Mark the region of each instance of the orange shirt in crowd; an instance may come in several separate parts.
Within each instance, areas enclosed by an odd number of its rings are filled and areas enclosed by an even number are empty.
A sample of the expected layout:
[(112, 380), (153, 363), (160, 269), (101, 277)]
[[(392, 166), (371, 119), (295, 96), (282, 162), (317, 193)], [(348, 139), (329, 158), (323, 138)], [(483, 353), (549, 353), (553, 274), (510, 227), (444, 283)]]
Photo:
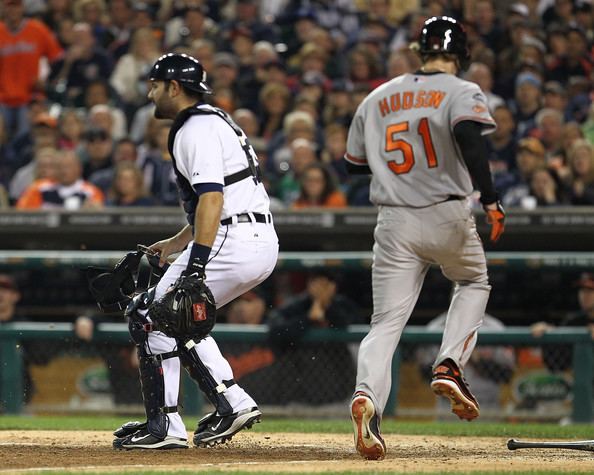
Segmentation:
[(314, 205), (307, 201), (302, 199), (298, 199), (293, 203), (292, 208), (297, 209), (310, 208), (314, 207), (337, 208), (342, 208), (347, 206), (347, 201), (345, 195), (341, 192), (337, 190), (331, 193), (325, 201), (326, 202), (316, 205)]
[(39, 76), (39, 65), (41, 57), (45, 57), (51, 62), (57, 59), (63, 51), (55, 36), (42, 22), (35, 19), (24, 19), (18, 31), (12, 33), (4, 22), (0, 22), (0, 103), (13, 107), (21, 106), (29, 103)]
[(101, 190), (92, 184), (81, 179), (71, 185), (65, 186), (48, 179), (41, 179), (33, 182), (25, 191), (18, 200), (16, 204), (16, 209), (47, 209), (51, 208), (70, 209), (79, 209), (85, 204), (102, 205), (104, 202), (104, 196)]

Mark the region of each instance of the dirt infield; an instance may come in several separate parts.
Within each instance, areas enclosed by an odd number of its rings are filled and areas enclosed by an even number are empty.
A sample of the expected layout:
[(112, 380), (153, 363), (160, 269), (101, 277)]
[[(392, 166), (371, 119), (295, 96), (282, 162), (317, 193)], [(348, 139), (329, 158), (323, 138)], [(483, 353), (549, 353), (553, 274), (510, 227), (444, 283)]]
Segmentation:
[(476, 470), (494, 470), (504, 472), (524, 470), (556, 470), (571, 473), (594, 473), (594, 456), (591, 452), (528, 449), (514, 452), (507, 450), (505, 438), (485, 438), (387, 435), (388, 457), (382, 462), (370, 462), (361, 460), (354, 451), (351, 436), (347, 434), (317, 434), (246, 432), (237, 435), (231, 443), (213, 448), (164, 451), (114, 451), (111, 447), (112, 436), (107, 432), (27, 431), (0, 431), (0, 474), (29, 472), (33, 469), (88, 470), (111, 470), (115, 473), (140, 472), (148, 468), (166, 470), (190, 469), (197, 472), (205, 472), (215, 470), (321, 473), (330, 471), (377, 472), (425, 472), (458, 473)]

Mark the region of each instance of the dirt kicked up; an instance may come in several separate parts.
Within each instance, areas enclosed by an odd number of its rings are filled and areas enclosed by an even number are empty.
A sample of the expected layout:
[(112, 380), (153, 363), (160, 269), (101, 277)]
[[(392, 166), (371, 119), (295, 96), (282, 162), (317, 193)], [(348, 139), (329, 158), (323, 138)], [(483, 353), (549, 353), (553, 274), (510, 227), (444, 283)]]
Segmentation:
[(111, 448), (112, 435), (106, 431), (0, 431), (0, 474), (13, 473), (28, 473), (44, 469), (60, 471), (112, 471), (116, 473), (141, 473), (151, 468), (165, 471), (190, 470), (201, 473), (216, 470), (318, 473), (335, 471), (370, 472), (398, 472), (471, 473), (475, 471), (500, 471), (504, 473), (535, 470), (555, 470), (570, 473), (594, 473), (594, 455), (589, 452), (529, 449), (513, 452), (506, 449), (506, 438), (490, 438), (385, 435), (388, 451), (386, 459), (379, 462), (364, 461), (355, 453), (351, 436), (347, 434), (319, 434), (246, 432), (237, 435), (230, 443), (212, 448), (163, 451), (116, 451)]

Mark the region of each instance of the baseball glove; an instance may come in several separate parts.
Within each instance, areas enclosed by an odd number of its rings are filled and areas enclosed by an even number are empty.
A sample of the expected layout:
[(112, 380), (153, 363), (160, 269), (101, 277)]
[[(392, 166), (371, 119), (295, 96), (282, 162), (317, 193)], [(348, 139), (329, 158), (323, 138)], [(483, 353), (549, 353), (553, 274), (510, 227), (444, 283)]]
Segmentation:
[(171, 337), (179, 339), (186, 339), (191, 338), (197, 340), (204, 338), (210, 333), (216, 321), (216, 310), (214, 298), (210, 290), (205, 283), (203, 279), (194, 274), (189, 276), (183, 275), (178, 279), (170, 290), (160, 299), (150, 305), (149, 310), (149, 315), (153, 323), (153, 329), (162, 332)]

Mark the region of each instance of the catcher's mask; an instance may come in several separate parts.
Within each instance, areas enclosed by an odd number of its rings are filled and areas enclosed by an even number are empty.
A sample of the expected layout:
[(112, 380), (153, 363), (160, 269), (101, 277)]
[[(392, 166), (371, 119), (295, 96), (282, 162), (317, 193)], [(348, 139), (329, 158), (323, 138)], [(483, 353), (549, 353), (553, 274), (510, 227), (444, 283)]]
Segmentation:
[[(157, 283), (168, 268), (167, 264), (159, 268), (159, 254), (146, 246), (138, 245), (137, 251), (128, 253), (111, 269), (90, 266), (84, 270), (88, 281), (89, 289), (101, 310), (106, 313), (111, 313), (125, 310), (137, 290), (145, 290)], [(140, 267), (142, 256), (146, 256), (150, 267), (148, 278), (140, 279)]]

